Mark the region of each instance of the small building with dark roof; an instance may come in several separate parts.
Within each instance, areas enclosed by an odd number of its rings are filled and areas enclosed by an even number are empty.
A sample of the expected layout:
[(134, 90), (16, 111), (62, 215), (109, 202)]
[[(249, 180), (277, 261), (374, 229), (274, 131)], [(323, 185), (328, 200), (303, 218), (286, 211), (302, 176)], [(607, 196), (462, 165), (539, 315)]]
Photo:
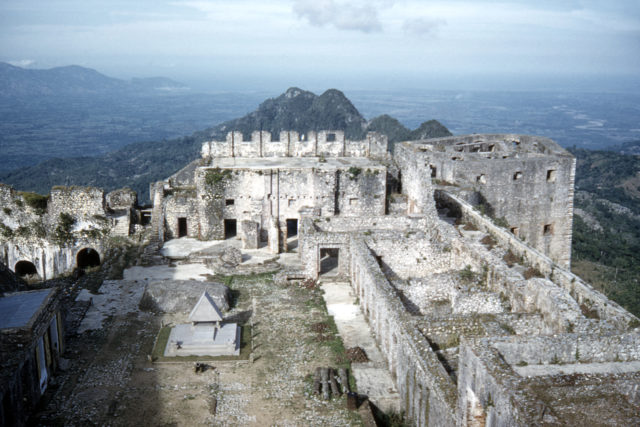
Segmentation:
[(0, 401), (0, 425), (24, 425), (29, 411), (33, 409), (41, 398), (58, 366), (64, 347), (63, 321), (60, 310), (59, 292), (56, 288), (6, 294), (0, 300)]

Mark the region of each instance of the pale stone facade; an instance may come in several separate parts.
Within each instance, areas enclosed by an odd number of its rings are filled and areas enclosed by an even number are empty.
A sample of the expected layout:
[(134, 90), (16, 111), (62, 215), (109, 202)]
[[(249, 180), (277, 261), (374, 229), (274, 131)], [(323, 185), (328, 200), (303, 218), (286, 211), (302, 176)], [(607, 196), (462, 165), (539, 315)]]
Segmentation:
[(269, 132), (254, 132), (252, 141), (242, 141), (241, 132), (230, 133), (225, 141), (203, 143), (202, 159), (189, 165), (164, 182), (154, 187), (154, 198), (162, 204), (162, 219), (158, 225), (158, 235), (165, 239), (186, 236), (207, 240), (220, 240), (238, 235), (249, 248), (255, 246), (255, 226), (259, 231), (259, 239), (276, 252), (288, 249), (288, 241), (297, 235), (302, 212), (313, 211), (324, 217), (341, 216), (363, 217), (385, 215), (387, 167), (380, 160), (388, 159), (386, 138), (371, 133), (364, 141), (346, 141), (342, 132), (311, 132), (307, 138), (300, 139), (296, 132), (282, 132), (279, 141), (272, 141)]

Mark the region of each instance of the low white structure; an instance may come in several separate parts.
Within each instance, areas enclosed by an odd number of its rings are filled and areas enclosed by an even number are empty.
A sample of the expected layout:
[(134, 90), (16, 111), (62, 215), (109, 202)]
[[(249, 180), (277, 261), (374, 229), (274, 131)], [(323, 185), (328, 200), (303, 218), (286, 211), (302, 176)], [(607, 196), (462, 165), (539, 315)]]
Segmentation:
[(223, 324), (223, 316), (212, 297), (205, 290), (189, 316), (190, 324), (179, 324), (172, 328), (164, 354), (166, 357), (181, 356), (209, 356), (240, 355), (240, 338), (241, 334), (240, 327), (235, 323)]

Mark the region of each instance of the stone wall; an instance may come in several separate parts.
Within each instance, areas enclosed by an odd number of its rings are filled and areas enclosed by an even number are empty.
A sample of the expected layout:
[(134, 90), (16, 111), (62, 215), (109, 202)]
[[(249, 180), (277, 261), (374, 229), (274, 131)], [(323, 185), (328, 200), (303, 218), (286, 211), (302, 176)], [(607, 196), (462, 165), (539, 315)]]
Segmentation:
[(166, 199), (162, 204), (164, 208), (164, 214), (163, 235), (165, 239), (179, 238), (179, 219), (183, 217), (186, 224), (186, 236), (194, 238), (202, 238), (202, 233), (199, 222), (193, 219), (198, 218), (198, 208), (196, 196), (196, 191), (194, 187), (178, 187), (170, 190), (168, 193), (162, 196)]
[(403, 190), (412, 199), (433, 191), (427, 180), (449, 185), (448, 189), (474, 205), (480, 205), (491, 217), (504, 219), (515, 234), (565, 268), (570, 265), (575, 171), (575, 157), (547, 138), (512, 135), (472, 135), (462, 137), (442, 138), (418, 142), (396, 144), (395, 157), (401, 167)]
[(395, 144), (394, 153), (394, 159), (401, 171), (401, 177), (402, 193), (407, 195), (408, 199), (408, 214), (424, 214), (428, 216), (436, 217), (435, 205), (433, 197), (433, 190), (430, 173), (428, 171), (428, 166), (424, 159), (419, 154), (418, 150), (409, 143)]
[(346, 140), (343, 131), (310, 131), (307, 136), (301, 138), (298, 132), (290, 131), (281, 131), (279, 141), (273, 141), (270, 133), (265, 131), (254, 131), (250, 141), (244, 141), (242, 132), (235, 131), (228, 133), (225, 141), (210, 141), (203, 144), (201, 152), (203, 158), (224, 157), (360, 157), (383, 158), (388, 157), (386, 136), (373, 132), (369, 132), (364, 140), (358, 141)]
[(622, 330), (626, 329), (631, 322), (636, 322), (637, 318), (596, 290), (577, 276), (553, 262), (550, 258), (541, 253), (537, 250), (527, 245), (510, 232), (501, 227), (496, 226), (490, 219), (482, 215), (469, 204), (458, 197), (443, 191), (437, 191), (436, 196), (438, 203), (449, 208), (451, 212), (455, 212), (465, 221), (471, 222), (475, 227), (489, 234), (503, 247), (508, 249), (517, 256), (522, 258), (525, 262), (538, 270), (569, 294), (580, 305), (584, 305), (589, 309), (595, 311), (600, 319), (605, 320)]
[(94, 216), (106, 216), (104, 190), (92, 187), (67, 187), (57, 186), (52, 188), (47, 208), (49, 219), (53, 224), (58, 218), (60, 213), (66, 213), (79, 219), (87, 219)]
[(351, 255), (351, 282), (360, 303), (361, 308), (367, 319), (381, 350), (385, 356), (403, 402), (405, 414), (416, 426), (456, 426), (455, 414), (456, 398), (455, 384), (449, 376), (426, 340), (405, 311), (403, 305), (378, 265), (377, 260), (362, 240), (354, 238), (350, 241)]
[[(640, 336), (636, 333), (616, 335), (588, 335), (570, 334), (559, 336), (509, 337), (496, 337), (468, 340), (463, 340), (459, 353), (458, 374), (458, 398), (457, 417), (461, 425), (529, 426), (534, 425), (573, 425), (566, 417), (570, 419), (586, 405), (625, 405), (617, 400), (627, 392), (627, 399), (632, 399), (637, 389), (617, 390), (617, 382), (625, 383), (625, 379), (620, 375), (625, 365), (636, 363), (640, 358)], [(517, 374), (518, 369), (526, 370), (528, 365), (536, 365), (536, 375), (548, 376), (544, 383), (546, 388), (557, 387), (561, 396), (572, 395), (582, 379), (597, 379), (582, 389), (583, 398), (557, 402), (542, 401), (539, 394), (530, 388), (531, 376)], [(567, 364), (576, 369), (574, 375), (553, 376), (557, 368)], [(591, 373), (591, 363), (597, 364), (600, 372), (606, 364), (611, 364), (605, 374)], [(604, 425), (621, 425), (625, 419), (607, 419)], [(614, 384), (613, 391), (606, 388), (607, 384)], [(630, 365), (630, 371), (638, 370)]]
[[(201, 168), (196, 171), (195, 197), (190, 201), (186, 198), (178, 199), (176, 193), (170, 197), (165, 194), (165, 216), (169, 222), (178, 210), (199, 226), (199, 234), (193, 233), (194, 237), (205, 239), (221, 239), (225, 237), (223, 220), (236, 220), (238, 224), (245, 220), (259, 223), (262, 230), (266, 230), (272, 218), (277, 218), (279, 228), (286, 234), (286, 219), (301, 221), (300, 212), (312, 208), (318, 210), (323, 217), (337, 215), (358, 217), (383, 215), (385, 208), (385, 168), (380, 166), (363, 169), (355, 176), (347, 169), (324, 169), (319, 163), (317, 167), (264, 169), (242, 168), (225, 169), (215, 168)], [(207, 178), (209, 174), (214, 174), (216, 179)]]
[(26, 244), (10, 241), (0, 245), (0, 259), (14, 272), (16, 264), (20, 261), (28, 261), (33, 263), (41, 279), (46, 280), (52, 279), (60, 275), (72, 272), (77, 266), (77, 254), (82, 250), (86, 248), (90, 248), (97, 251), (101, 261), (104, 259), (104, 244), (100, 241), (79, 241), (76, 245), (62, 247), (44, 240), (31, 244)]
[[(109, 219), (105, 215), (103, 191), (99, 189), (75, 187), (53, 187), (46, 211), (38, 211), (29, 205), (20, 193), (7, 186), (0, 185), (0, 200), (3, 205), (0, 215), (0, 224), (13, 232), (10, 237), (0, 238), (0, 260), (14, 272), (17, 262), (27, 261), (33, 264), (39, 277), (45, 281), (62, 274), (71, 272), (76, 266), (76, 254), (84, 248), (92, 248), (98, 251), (101, 259), (103, 255), (103, 237), (115, 229), (116, 219)], [(75, 240), (62, 247), (53, 240), (61, 212), (71, 215), (75, 221), (71, 231)], [(125, 220), (126, 232), (128, 221), (128, 216)]]

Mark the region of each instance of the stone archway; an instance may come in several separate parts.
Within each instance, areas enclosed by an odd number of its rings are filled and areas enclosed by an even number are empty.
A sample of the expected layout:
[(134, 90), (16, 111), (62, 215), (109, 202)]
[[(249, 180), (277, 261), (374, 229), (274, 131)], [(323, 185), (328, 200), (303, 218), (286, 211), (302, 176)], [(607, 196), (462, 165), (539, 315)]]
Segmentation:
[(21, 260), (16, 263), (14, 269), (15, 274), (20, 277), (31, 276), (38, 275), (37, 269), (35, 265), (30, 261), (25, 260)]
[(99, 266), (101, 261), (99, 253), (95, 249), (91, 248), (84, 248), (78, 252), (76, 256), (76, 263), (78, 268), (81, 269), (97, 266)]

